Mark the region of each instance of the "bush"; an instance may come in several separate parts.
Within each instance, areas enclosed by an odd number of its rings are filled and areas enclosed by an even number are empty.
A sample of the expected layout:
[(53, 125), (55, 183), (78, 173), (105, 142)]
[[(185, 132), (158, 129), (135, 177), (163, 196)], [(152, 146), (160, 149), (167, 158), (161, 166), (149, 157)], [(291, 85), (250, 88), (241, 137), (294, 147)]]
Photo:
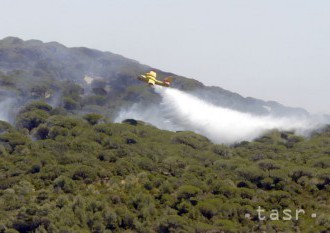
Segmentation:
[(221, 157), (228, 158), (232, 156), (232, 153), (230, 148), (224, 145), (215, 145), (213, 146), (212, 147), (212, 151), (217, 154), (221, 156)]
[(78, 102), (71, 98), (67, 97), (66, 97), (64, 98), (63, 99), (63, 107), (67, 110), (75, 110), (79, 108), (80, 108), (80, 104)]
[(93, 113), (89, 114), (84, 115), (84, 117), (82, 117), (90, 123), (88, 124), (95, 125), (99, 122), (99, 120), (103, 118), (103, 116), (99, 114), (98, 114)]
[(193, 148), (194, 149), (200, 149), (204, 148), (210, 144), (210, 142), (207, 138), (200, 135), (196, 134), (192, 132), (179, 132), (173, 137), (172, 141), (175, 143), (180, 144), (184, 144)]
[(85, 183), (91, 183), (97, 179), (97, 173), (96, 169), (88, 166), (83, 166), (85, 165), (77, 167), (73, 173), (72, 178), (74, 180), (84, 180)]
[(53, 187), (56, 189), (60, 189), (64, 191), (66, 193), (74, 193), (76, 186), (74, 182), (72, 180), (65, 176), (61, 176), (57, 178), (56, 178), (53, 183)]
[(9, 146), (10, 153), (11, 152), (15, 149), (15, 147), (22, 145), (25, 145), (29, 143), (30, 141), (30, 139), (28, 137), (17, 132), (13, 133), (8, 133), (0, 134), (0, 143), (6, 143), (4, 144)]
[(315, 160), (313, 165), (314, 167), (323, 168), (330, 168), (330, 157), (323, 157)]
[(289, 175), (292, 179), (293, 181), (297, 182), (302, 176), (306, 176), (310, 178), (314, 176), (314, 173), (312, 169), (311, 168), (303, 167), (294, 167), (290, 173)]
[(276, 161), (269, 159), (264, 159), (266, 160), (262, 160), (258, 162), (258, 165), (262, 170), (267, 171), (277, 169), (281, 168), (280, 167), (277, 163)]
[(4, 121), (1, 121), (0, 119), (0, 134), (7, 132), (12, 132), (14, 131), (14, 127), (12, 126), (8, 123)]
[(253, 183), (258, 184), (262, 179), (266, 177), (266, 174), (261, 170), (258, 167), (252, 166), (248, 167), (240, 167), (236, 169), (237, 173), (243, 178), (247, 180), (252, 182)]
[(52, 107), (48, 104), (44, 102), (40, 101), (37, 101), (33, 102), (27, 105), (22, 111), (23, 112), (27, 112), (35, 110), (42, 110), (48, 112), (52, 111)]
[(190, 185), (185, 185), (181, 186), (178, 190), (178, 191), (177, 195), (178, 199), (190, 199), (191, 197), (195, 197), (200, 191), (200, 189), (194, 186)]
[(213, 205), (215, 204), (211, 202), (213, 201), (204, 201), (200, 203), (199, 202), (198, 207), (199, 209), (201, 214), (205, 217), (209, 219), (210, 219), (218, 213), (218, 209), (217, 206)]
[(26, 112), (20, 113), (17, 118), (16, 122), (17, 126), (21, 128), (25, 128), (29, 130), (33, 130), (32, 129), (37, 127), (41, 124), (46, 122), (47, 118), (51, 115), (46, 111), (38, 109), (35, 110), (33, 110)]
[(49, 135), (50, 130), (46, 125), (42, 124), (38, 126), (35, 132), (35, 134), (34, 134), (37, 140), (43, 140), (48, 138), (48, 133)]
[(189, 225), (191, 224), (183, 218), (179, 216), (175, 215), (169, 215), (162, 219), (158, 227), (158, 232), (181, 232), (183, 233), (194, 232), (193, 228)]

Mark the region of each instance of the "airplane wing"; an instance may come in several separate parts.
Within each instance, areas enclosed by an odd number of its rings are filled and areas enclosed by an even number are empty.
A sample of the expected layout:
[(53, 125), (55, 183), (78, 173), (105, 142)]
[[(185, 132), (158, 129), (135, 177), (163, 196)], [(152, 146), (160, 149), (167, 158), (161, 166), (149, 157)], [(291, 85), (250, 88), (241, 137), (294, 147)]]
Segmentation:
[(146, 76), (144, 75), (140, 75), (136, 78), (139, 80), (144, 81), (146, 80)]
[(162, 81), (156, 80), (155, 79), (155, 84), (158, 85), (162, 85), (164, 83)]

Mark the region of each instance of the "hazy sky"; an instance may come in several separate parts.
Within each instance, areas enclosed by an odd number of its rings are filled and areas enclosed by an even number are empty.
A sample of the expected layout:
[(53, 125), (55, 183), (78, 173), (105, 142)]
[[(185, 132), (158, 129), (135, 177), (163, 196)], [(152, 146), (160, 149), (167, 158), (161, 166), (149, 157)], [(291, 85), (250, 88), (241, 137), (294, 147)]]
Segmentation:
[(208, 85), (215, 85), (248, 96), (277, 101), (289, 106), (301, 106), (314, 113), (321, 112), (330, 113), (330, 0), (311, 1), (307, 0), (168, 0), (59, 0), (55, 1), (45, 0), (0, 0), (0, 38), (15, 36), (25, 39), (38, 39), (46, 42), (57, 41), (69, 47), (84, 46), (117, 53), (163, 70), (199, 80)]

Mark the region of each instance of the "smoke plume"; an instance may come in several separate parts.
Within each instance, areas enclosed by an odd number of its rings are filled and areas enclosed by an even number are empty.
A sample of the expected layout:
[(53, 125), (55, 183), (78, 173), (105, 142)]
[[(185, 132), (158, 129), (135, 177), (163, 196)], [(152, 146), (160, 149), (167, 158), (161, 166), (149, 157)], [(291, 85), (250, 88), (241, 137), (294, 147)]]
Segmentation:
[(299, 134), (306, 134), (311, 130), (320, 127), (320, 121), (305, 117), (299, 118), (287, 117), (277, 118), (270, 116), (258, 116), (229, 109), (213, 105), (194, 96), (172, 88), (155, 87), (155, 91), (162, 96), (162, 103), (158, 106), (150, 106), (146, 108), (140, 105), (134, 105), (130, 108), (121, 111), (115, 121), (119, 122), (128, 118), (132, 118), (150, 123), (162, 129), (175, 131), (182, 130), (190, 130), (203, 135), (207, 137), (216, 143), (233, 143), (245, 140), (252, 140), (260, 136), (267, 131), (274, 129), (294, 131)]
[(15, 103), (15, 99), (11, 98), (8, 97), (3, 100), (0, 101), (0, 120), (5, 121), (12, 123), (12, 121), (13, 121), (11, 116), (12, 116), (14, 111), (13, 107)]

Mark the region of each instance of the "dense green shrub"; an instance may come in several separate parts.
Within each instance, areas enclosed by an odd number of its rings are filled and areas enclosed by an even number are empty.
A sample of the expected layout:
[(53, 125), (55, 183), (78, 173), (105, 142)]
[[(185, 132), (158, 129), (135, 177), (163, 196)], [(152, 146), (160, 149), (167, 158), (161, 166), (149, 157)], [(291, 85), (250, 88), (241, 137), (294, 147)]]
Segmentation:
[(91, 125), (94, 125), (98, 123), (101, 118), (102, 120), (103, 116), (99, 114), (92, 113), (90, 114), (86, 114), (83, 118), (88, 121)]
[(187, 145), (193, 148), (194, 149), (200, 149), (205, 148), (208, 144), (209, 146), (210, 142), (207, 138), (200, 135), (198, 135), (192, 132), (179, 132), (173, 137), (172, 141), (175, 143)]
[(16, 121), (18, 122), (16, 123), (18, 127), (25, 128), (29, 130), (31, 130), (37, 127), (41, 124), (46, 122), (46, 120), (49, 116), (49, 114), (48, 112), (44, 110), (36, 109), (37, 110), (33, 110), (19, 114)]
[(200, 191), (200, 189), (194, 186), (190, 185), (184, 185), (180, 187), (177, 194), (178, 199), (190, 199), (191, 197), (195, 197)]
[(79, 108), (80, 106), (79, 102), (78, 102), (73, 99), (69, 97), (65, 97), (64, 99), (63, 97), (63, 107), (67, 110), (75, 110)]
[[(330, 223), (325, 216), (329, 212), (325, 204), (329, 202), (330, 178), (327, 149), (330, 141), (328, 132), (319, 132), (308, 139), (295, 138), (291, 133), (272, 132), (254, 142), (241, 143), (233, 146), (214, 145), (206, 138), (191, 132), (172, 132), (164, 131), (132, 119), (122, 124), (105, 123), (103, 115), (93, 114), (86, 114), (82, 116), (74, 116), (64, 110), (57, 112), (43, 102), (34, 102), (23, 108), (18, 115), (16, 127), (0, 121), (0, 232), (142, 232), (232, 232), (283, 231), (303, 231), (309, 227), (325, 232), (330, 231)], [(259, 205), (269, 212), (271, 209), (304, 208), (307, 212), (316, 210), (319, 217), (316, 221), (306, 215), (300, 220), (274, 223), (268, 220), (259, 223), (256, 210)], [(81, 100), (79, 87), (73, 87), (73, 95), (67, 95), (79, 104)], [(250, 214), (252, 218), (245, 218), (246, 213)]]

